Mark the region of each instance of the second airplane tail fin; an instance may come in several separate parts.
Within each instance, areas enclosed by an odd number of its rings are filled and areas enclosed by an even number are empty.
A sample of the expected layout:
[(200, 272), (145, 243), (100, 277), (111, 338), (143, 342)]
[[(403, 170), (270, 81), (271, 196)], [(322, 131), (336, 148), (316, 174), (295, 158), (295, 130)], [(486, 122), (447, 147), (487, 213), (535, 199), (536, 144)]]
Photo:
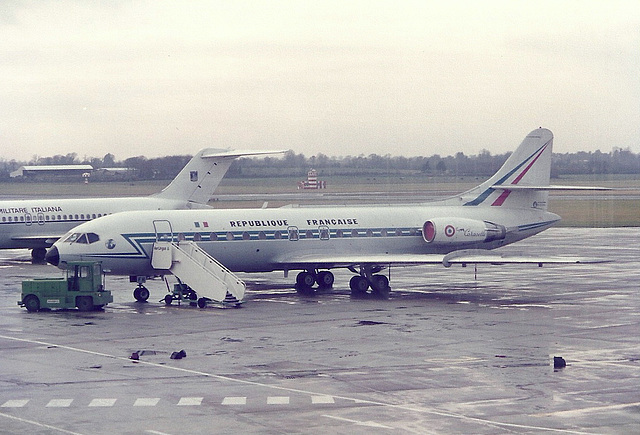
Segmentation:
[(553, 135), (551, 131), (542, 127), (529, 133), (520, 145), (510, 156), (503, 165), (489, 180), (457, 197), (462, 206), (483, 206), (513, 208), (533, 208), (546, 210), (549, 189)]
[(168, 186), (154, 196), (158, 198), (176, 200), (206, 205), (234, 160), (239, 157), (281, 153), (285, 151), (245, 151), (221, 150), (208, 148), (200, 151), (193, 157)]

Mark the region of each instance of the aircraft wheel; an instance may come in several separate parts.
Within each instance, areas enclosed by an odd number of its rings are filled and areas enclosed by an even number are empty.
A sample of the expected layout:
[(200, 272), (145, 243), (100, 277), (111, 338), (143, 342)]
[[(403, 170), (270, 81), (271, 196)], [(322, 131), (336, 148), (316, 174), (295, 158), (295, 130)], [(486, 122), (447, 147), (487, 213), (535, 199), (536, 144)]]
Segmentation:
[(351, 278), (350, 283), (350, 287), (352, 295), (356, 296), (360, 296), (364, 295), (369, 287), (369, 283), (367, 279), (361, 276), (357, 275)]
[(43, 263), (45, 259), (46, 253), (46, 249), (44, 248), (35, 248), (31, 250), (32, 262), (37, 263)]
[(334, 276), (332, 272), (328, 271), (320, 271), (316, 277), (316, 281), (319, 287), (323, 289), (328, 289), (332, 287), (334, 282)]
[(40, 307), (40, 302), (38, 297), (34, 295), (28, 295), (24, 300), (23, 302), (28, 312), (35, 312), (39, 311)]
[(297, 275), (296, 280), (296, 282), (297, 286), (306, 288), (310, 288), (314, 285), (315, 281), (315, 278), (313, 274), (309, 272), (301, 272)]
[(205, 308), (207, 302), (205, 298), (200, 298), (199, 300), (198, 298), (197, 304), (199, 308)]
[(377, 292), (378, 290), (383, 289), (389, 287), (389, 282), (388, 278), (384, 275), (374, 275), (372, 278), (371, 286), (373, 291)]
[(164, 303), (167, 305), (171, 305), (173, 300), (173, 296), (169, 294), (166, 294), (164, 298)]
[(77, 307), (79, 311), (84, 312), (92, 311), (93, 309), (93, 301), (91, 297), (89, 296), (79, 296), (76, 300), (76, 307)]
[(134, 297), (137, 301), (142, 302), (143, 302), (147, 301), (150, 295), (150, 293), (146, 287), (142, 286), (137, 288), (134, 291)]
[(389, 297), (390, 291), (389, 282), (388, 278), (384, 275), (374, 275), (372, 278), (371, 288), (372, 286), (372, 292), (381, 298), (386, 299)]

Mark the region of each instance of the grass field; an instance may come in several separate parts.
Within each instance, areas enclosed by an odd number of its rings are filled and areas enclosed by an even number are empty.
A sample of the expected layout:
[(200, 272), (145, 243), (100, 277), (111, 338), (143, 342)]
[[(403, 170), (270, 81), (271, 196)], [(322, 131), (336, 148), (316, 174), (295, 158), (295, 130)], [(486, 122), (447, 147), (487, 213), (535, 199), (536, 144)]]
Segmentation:
[[(587, 179), (576, 177), (569, 179), (553, 180), (551, 184), (578, 185), (595, 185), (622, 189), (609, 192), (551, 192), (549, 210), (562, 216), (561, 226), (584, 227), (599, 227), (640, 226), (640, 177), (627, 177), (603, 177)], [(397, 192), (409, 193), (410, 202), (419, 202), (420, 198), (452, 195), (466, 190), (484, 181), (473, 177), (462, 178), (388, 177), (383, 176), (362, 178), (343, 176), (336, 176), (328, 180), (328, 188), (322, 193), (343, 194), (334, 198), (320, 197), (309, 192), (308, 199), (295, 201), (307, 205), (344, 205), (376, 202), (376, 192), (392, 197)], [(139, 182), (69, 183), (0, 183), (0, 198), (5, 199), (93, 197), (143, 196), (161, 191), (170, 181), (160, 180)], [(297, 177), (272, 177), (268, 178), (225, 178), (215, 194), (222, 195), (301, 193), (297, 188)], [(260, 208), (267, 197), (245, 201), (217, 201), (210, 203), (217, 208)], [(288, 204), (282, 200), (269, 200), (269, 207), (276, 207)], [(366, 194), (359, 198), (358, 193)]]

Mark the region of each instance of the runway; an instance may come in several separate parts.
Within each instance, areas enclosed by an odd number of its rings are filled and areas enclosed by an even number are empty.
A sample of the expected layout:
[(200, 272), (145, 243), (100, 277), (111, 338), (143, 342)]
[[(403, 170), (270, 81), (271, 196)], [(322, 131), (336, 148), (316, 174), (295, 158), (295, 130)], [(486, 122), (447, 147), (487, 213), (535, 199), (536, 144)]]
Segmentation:
[[(285, 279), (281, 273), (242, 275), (249, 287), (242, 309), (200, 308), (159, 303), (168, 290), (161, 280), (149, 281), (150, 303), (135, 303), (128, 277), (107, 277), (107, 287), (114, 292), (114, 301), (102, 312), (61, 311), (30, 313), (17, 306), (21, 280), (38, 276), (59, 276), (61, 272), (51, 266), (29, 264), (27, 250), (0, 251), (0, 433), (67, 434), (299, 433), (534, 434), (640, 434), (640, 228), (587, 229), (555, 228), (504, 249), (514, 253), (608, 258), (615, 262), (592, 265), (544, 266), (418, 267), (391, 269), (391, 299), (351, 299), (348, 288), (349, 271), (337, 271), (334, 291), (312, 296), (299, 296), (293, 288), (294, 274)], [(568, 364), (564, 369), (553, 369), (553, 356), (562, 356)], [(171, 352), (185, 350), (186, 359), (170, 359)], [(138, 362), (129, 358), (134, 351), (140, 354)]]

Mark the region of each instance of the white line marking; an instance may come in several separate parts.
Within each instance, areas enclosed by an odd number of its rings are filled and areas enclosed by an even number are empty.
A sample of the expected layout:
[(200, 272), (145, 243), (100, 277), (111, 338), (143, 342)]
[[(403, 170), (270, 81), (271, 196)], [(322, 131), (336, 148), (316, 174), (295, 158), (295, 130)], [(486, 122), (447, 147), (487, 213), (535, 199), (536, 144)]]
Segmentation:
[(22, 418), (7, 414), (3, 413), (0, 413), (0, 416), (17, 421), (52, 430), (67, 434), (74, 435), (83, 435), (80, 433), (74, 432), (53, 426)]
[(248, 398), (244, 397), (225, 397), (222, 402), (222, 405), (245, 405)]
[(178, 403), (177, 405), (180, 406), (200, 406), (204, 398), (202, 397), (182, 397)]
[(145, 432), (157, 435), (170, 435), (170, 434), (154, 430), (146, 430)]
[(620, 404), (594, 407), (573, 409), (540, 414), (536, 414), (536, 416), (556, 416), (560, 415), (569, 416), (576, 416), (581, 414), (620, 409), (623, 409), (629, 407), (633, 407), (640, 406), (640, 402), (636, 402), (632, 403)]
[[(439, 416), (482, 424), (492, 427), (524, 429), (538, 431), (591, 435), (591, 433), (577, 430), (552, 428), (539, 426), (499, 422), (477, 417), (472, 417), (447, 411), (443, 411), (433, 408), (428, 408), (417, 405), (401, 405), (378, 401), (358, 399), (351, 397), (335, 395), (332, 397), (352, 402), (373, 405), (419, 413)], [(277, 390), (308, 395), (317, 395), (317, 392), (261, 383), (260, 382), (234, 378), (175, 366), (145, 361), (135, 361), (139, 364), (197, 375), (239, 384), (255, 386)], [(58, 348), (127, 362), (132, 362), (128, 357), (112, 355), (69, 346), (35, 340), (0, 335), (0, 338), (45, 346), (53, 346)]]
[(15, 400), (9, 400), (4, 403), (1, 407), (6, 408), (17, 408), (24, 407), (29, 401), (29, 399), (17, 399)]
[(322, 415), (325, 417), (341, 421), (348, 422), (361, 426), (373, 427), (378, 428), (393, 429), (392, 427), (383, 425), (375, 422), (369, 421), (363, 422), (365, 421), (361, 421), (339, 417), (327, 415)]
[(45, 406), (48, 407), (70, 407), (74, 399), (53, 399), (49, 401), (49, 403)]
[(332, 396), (324, 395), (322, 396), (312, 396), (311, 401), (312, 399), (312, 404), (334, 404), (335, 402), (334, 398)]
[(88, 406), (91, 407), (110, 407), (114, 405), (117, 399), (101, 398), (96, 398), (91, 401)]
[(156, 406), (160, 400), (160, 398), (139, 398), (135, 400), (134, 406), (139, 406), (146, 407), (151, 406)]
[(287, 396), (271, 396), (267, 397), (267, 404), (270, 405), (284, 405), (289, 404), (290, 398)]

